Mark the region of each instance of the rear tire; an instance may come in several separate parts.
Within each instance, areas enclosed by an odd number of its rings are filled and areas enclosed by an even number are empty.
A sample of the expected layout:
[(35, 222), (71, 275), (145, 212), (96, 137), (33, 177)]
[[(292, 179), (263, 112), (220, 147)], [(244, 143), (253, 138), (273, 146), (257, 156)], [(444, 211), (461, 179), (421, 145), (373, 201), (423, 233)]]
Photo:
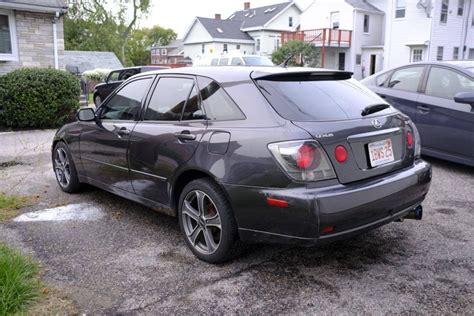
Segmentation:
[(192, 181), (186, 186), (181, 193), (178, 206), (178, 214), (181, 231), (187, 245), (198, 259), (210, 263), (221, 263), (231, 259), (238, 255), (241, 250), (237, 226), (231, 206), (229, 202), (219, 186), (210, 179), (203, 178)]
[(81, 188), (81, 184), (79, 180), (76, 168), (68, 147), (64, 142), (58, 142), (55, 146), (53, 150), (52, 161), (53, 165), (53, 169), (55, 173), (57, 182), (62, 191), (69, 193), (73, 193), (78, 192)]

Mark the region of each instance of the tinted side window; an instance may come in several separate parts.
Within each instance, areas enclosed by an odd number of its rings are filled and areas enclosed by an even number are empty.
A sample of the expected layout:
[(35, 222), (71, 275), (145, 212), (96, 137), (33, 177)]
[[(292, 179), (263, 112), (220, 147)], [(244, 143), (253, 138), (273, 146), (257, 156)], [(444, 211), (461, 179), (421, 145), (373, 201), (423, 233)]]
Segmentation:
[(231, 120), (244, 119), (245, 117), (238, 107), (222, 88), (214, 81), (208, 78), (198, 77), (198, 83), (201, 97), (206, 115), (209, 120)]
[(187, 100), (194, 86), (194, 80), (187, 78), (163, 77), (159, 81), (154, 91), (148, 107), (145, 114), (145, 120), (176, 121), (180, 120), (184, 108)]
[(138, 71), (137, 69), (128, 69), (123, 71), (122, 71), (119, 76), (119, 80), (126, 80), (139, 72)]
[(119, 79), (120, 71), (115, 71), (110, 73), (107, 80), (110, 81), (118, 81)]
[(232, 65), (243, 65), (243, 64), (242, 60), (238, 57), (234, 57), (233, 59), (232, 57), (231, 64)]
[(375, 81), (377, 86), (382, 87), (386, 81), (389, 75), (389, 73), (386, 73), (382, 74), (377, 77), (376, 77)]
[(474, 91), (474, 80), (450, 70), (443, 68), (436, 67), (432, 67), (429, 73), (425, 94), (433, 96), (450, 99), (453, 99), (456, 94), (460, 92), (469, 91)]
[(416, 92), (422, 75), (423, 74), (424, 66), (418, 66), (414, 67), (410, 67), (404, 68), (394, 71), (392, 75), (388, 84), (388, 88), (392, 88), (394, 89), (412, 92)]
[(193, 87), (186, 103), (185, 108), (183, 112), (182, 120), (199, 120), (206, 119), (206, 117), (201, 107), (200, 99), (199, 98), (196, 85), (193, 85)]
[(221, 58), (219, 62), (219, 66), (226, 66), (228, 63), (228, 58)]
[(127, 84), (105, 104), (100, 109), (100, 115), (101, 119), (128, 120), (134, 120), (140, 111), (142, 100), (148, 90), (149, 85), (151, 84), (152, 78), (141, 79), (133, 81)]

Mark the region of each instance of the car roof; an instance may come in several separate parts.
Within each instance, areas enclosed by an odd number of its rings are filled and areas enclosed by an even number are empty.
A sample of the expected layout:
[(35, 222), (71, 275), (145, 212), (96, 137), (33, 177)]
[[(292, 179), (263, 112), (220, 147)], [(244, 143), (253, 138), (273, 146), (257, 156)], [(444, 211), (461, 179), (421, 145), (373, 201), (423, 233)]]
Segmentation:
[(307, 74), (344, 74), (349, 76), (353, 73), (342, 71), (318, 68), (300, 67), (287, 67), (289, 68), (275, 66), (271, 67), (259, 66), (248, 66), (244, 67), (240, 66), (206, 66), (202, 67), (186, 67), (152, 71), (135, 75), (134, 78), (155, 74), (160, 74), (191, 75), (209, 77), (221, 83), (249, 80), (250, 78), (257, 79), (267, 77), (280, 75)]
[(414, 65), (442, 65), (453, 68), (457, 69), (471, 76), (473, 75), (471, 70), (469, 69), (474, 67), (474, 60), (454, 60), (450, 61), (439, 61), (423, 62), (419, 62), (411, 63), (407, 64), (387, 70), (387, 71), (391, 71), (402, 67)]

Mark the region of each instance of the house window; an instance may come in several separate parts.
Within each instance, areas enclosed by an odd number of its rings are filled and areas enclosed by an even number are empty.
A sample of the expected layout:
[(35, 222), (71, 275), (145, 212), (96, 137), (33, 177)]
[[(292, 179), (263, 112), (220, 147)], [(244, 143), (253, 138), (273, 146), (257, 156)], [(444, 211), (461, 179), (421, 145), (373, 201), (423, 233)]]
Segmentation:
[(223, 52), (228, 52), (228, 44), (224, 43), (226, 44), (223, 44)]
[(205, 44), (202, 44), (201, 51), (202, 54), (205, 54)]
[(464, 0), (458, 0), (458, 9), (457, 14), (458, 16), (462, 16), (463, 15), (464, 5)]
[(167, 55), (167, 50), (165, 49), (161, 49), (161, 55)]
[(362, 55), (360, 54), (356, 54), (356, 65), (361, 65), (361, 61)]
[(279, 49), (280, 45), (280, 39), (279, 37), (275, 37), (274, 40), (274, 50), (275, 50)]
[(293, 27), (293, 17), (289, 17), (288, 23), (289, 27)]
[(469, 54), (468, 59), (474, 59), (474, 48), (470, 48), (469, 50)]
[(442, 46), (438, 46), (437, 49), (437, 58), (436, 56), (437, 61), (439, 61), (443, 60), (444, 47)]
[(261, 48), (261, 43), (260, 39), (256, 39), (256, 51), (259, 52)]
[(17, 57), (18, 53), (17, 51), (16, 36), (16, 32), (14, 19), (12, 11), (0, 10), (0, 61), (14, 61), (18, 59)]
[(449, 4), (449, 0), (442, 0), (441, 6), (441, 10), (440, 21), (442, 23), (447, 23), (448, 13)]
[(237, 44), (236, 46), (236, 50), (240, 50), (241, 47), (240, 44)]
[(405, 18), (406, 9), (405, 0), (396, 0), (395, 18)]
[(453, 60), (458, 60), (459, 58), (459, 47), (453, 47)]
[(370, 16), (368, 15), (364, 15), (364, 20), (363, 29), (364, 33), (369, 33), (369, 26)]
[(332, 29), (339, 29), (340, 23), (340, 13), (338, 12), (331, 12), (331, 25)]
[(412, 52), (412, 62), (419, 62), (423, 60), (423, 49), (413, 49)]

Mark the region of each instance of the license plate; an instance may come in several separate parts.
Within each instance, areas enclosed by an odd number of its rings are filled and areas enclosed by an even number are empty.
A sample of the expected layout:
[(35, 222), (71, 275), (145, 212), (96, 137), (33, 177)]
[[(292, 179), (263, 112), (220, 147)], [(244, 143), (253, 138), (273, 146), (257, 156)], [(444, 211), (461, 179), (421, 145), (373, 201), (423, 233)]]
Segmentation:
[(369, 143), (368, 148), (371, 166), (374, 167), (388, 163), (394, 161), (393, 148), (391, 138), (386, 140), (378, 141), (377, 142)]

